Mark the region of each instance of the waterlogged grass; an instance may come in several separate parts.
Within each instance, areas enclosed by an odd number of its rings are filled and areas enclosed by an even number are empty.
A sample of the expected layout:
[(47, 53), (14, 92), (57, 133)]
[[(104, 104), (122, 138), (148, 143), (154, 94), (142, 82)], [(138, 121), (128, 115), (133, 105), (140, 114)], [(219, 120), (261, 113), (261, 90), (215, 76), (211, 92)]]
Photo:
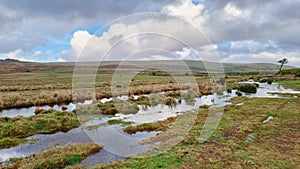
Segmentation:
[(148, 131), (146, 132), (155, 131), (164, 131), (168, 129), (169, 127), (176, 119), (175, 117), (171, 117), (165, 120), (151, 123), (144, 123), (139, 125), (133, 126), (129, 126), (123, 129), (123, 131), (129, 134), (136, 134), (134, 133), (139, 132)]
[(15, 161), (10, 165), (6, 168), (10, 169), (17, 169), (15, 168), (22, 169), (62, 169), (66, 167), (67, 166), (77, 164), (90, 155), (94, 154), (100, 151), (103, 147), (104, 146), (92, 143), (86, 143), (84, 144), (69, 144), (63, 147), (59, 147), (52, 149), (48, 150), (45, 152), (39, 155), (35, 155), (25, 158), (13, 160)]
[(130, 99), (137, 104), (142, 105), (150, 106), (151, 105), (150, 100), (148, 96), (142, 96), (144, 95), (141, 96), (137, 99), (136, 100)]
[(131, 124), (132, 124), (132, 122), (128, 122), (120, 120), (114, 119), (110, 119), (112, 120), (108, 120), (107, 123), (108, 125), (112, 125), (119, 124), (123, 126), (127, 126)]
[(139, 108), (136, 103), (115, 99), (109, 102), (101, 103), (98, 104), (98, 105), (102, 114), (109, 115), (115, 115), (116, 113), (129, 114), (134, 114), (138, 112)]
[(288, 88), (296, 90), (300, 90), (300, 80), (285, 80), (283, 81), (278, 81), (278, 83), (283, 85), (284, 88)]
[(54, 133), (60, 131), (66, 132), (73, 128), (78, 127), (80, 124), (76, 116), (73, 112), (69, 112), (63, 111), (64, 112), (50, 110), (33, 116), (27, 117), (17, 116), (19, 117), (10, 118), (4, 117), (0, 118), (0, 142), (1, 148), (5, 148), (17, 145), (25, 141), (24, 137), (25, 138), (32, 135), (40, 133)]
[[(198, 114), (195, 124), (183, 141), (165, 153), (153, 157), (137, 158), (130, 158), (112, 163), (95, 166), (95, 168), (175, 168), (253, 168), (297, 168), (300, 164), (300, 131), (300, 111), (299, 107), (300, 103), (300, 99), (288, 98), (253, 98), (239, 97), (232, 100), (232, 105), (226, 106), (224, 114), (217, 128), (209, 139), (201, 145), (198, 141), (199, 136), (208, 114), (208, 109), (201, 109), (201, 113)], [(263, 122), (269, 115), (274, 118), (265, 124)], [(239, 103), (245, 103), (240, 106), (234, 106)]]
[(0, 139), (0, 148), (7, 148), (16, 146), (22, 143), (26, 142), (26, 139), (10, 138), (6, 138), (8, 137)]

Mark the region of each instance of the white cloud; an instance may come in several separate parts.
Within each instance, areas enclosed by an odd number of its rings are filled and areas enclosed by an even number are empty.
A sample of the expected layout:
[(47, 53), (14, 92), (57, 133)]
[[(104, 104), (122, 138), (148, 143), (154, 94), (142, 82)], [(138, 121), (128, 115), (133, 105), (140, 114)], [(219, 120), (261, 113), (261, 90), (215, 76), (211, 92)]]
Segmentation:
[(75, 52), (77, 57), (79, 56), (81, 51), (88, 41), (89, 40), (94, 36), (92, 35), (90, 35), (89, 32), (80, 30), (78, 31), (77, 31), (73, 34), (73, 38), (70, 40), (70, 44), (72, 48), (73, 48)]
[(10, 52), (4, 54), (5, 57), (8, 58), (15, 59), (19, 59), (23, 57), (24, 57), (24, 53), (22, 49), (17, 49), (17, 50)]
[(226, 15), (226, 19), (228, 20), (232, 20), (246, 18), (250, 16), (250, 12), (249, 8), (248, 10), (242, 10), (237, 7), (231, 3), (229, 3), (224, 7), (224, 11)]
[(184, 0), (181, 0), (181, 2), (176, 4), (171, 4), (166, 6), (162, 9), (162, 13), (165, 14), (174, 16), (179, 17), (186, 20), (187, 21), (191, 24), (192, 24), (202, 31), (203, 31), (203, 25), (205, 22), (207, 18), (205, 7), (205, 5), (200, 3), (199, 4), (195, 4), (191, 2), (193, 1)]
[(57, 61), (58, 62), (66, 62), (66, 60), (60, 57), (59, 57)]
[(36, 53), (35, 51), (33, 55), (37, 57), (37, 56), (41, 56), (42, 54), (42, 52), (40, 51), (36, 51)]
[[(199, 30), (182, 20), (171, 16), (156, 14), (158, 15), (138, 15), (134, 17), (135, 23), (131, 23), (130, 17), (128, 22), (127, 20), (121, 23), (115, 23), (109, 26), (107, 31), (100, 36), (91, 35), (85, 31), (79, 31), (75, 32), (70, 42), (72, 49), (69, 51), (62, 51), (61, 57), (67, 60), (73, 58), (66, 55), (76, 55), (79, 60), (100, 60), (109, 50), (109, 52), (105, 59), (112, 60), (118, 59), (121, 60), (130, 55), (149, 48), (158, 50), (161, 49), (172, 52), (181, 50), (185, 48), (195, 48), (202, 45), (208, 45), (210, 42)], [(84, 50), (79, 57), (79, 54), (82, 49)], [(151, 58), (152, 54), (149, 54), (149, 60)], [(154, 56), (152, 59), (156, 59)]]
[(191, 49), (184, 47), (181, 51), (177, 51), (175, 52), (179, 57), (179, 59), (188, 59), (188, 55), (189, 57), (191, 53)]

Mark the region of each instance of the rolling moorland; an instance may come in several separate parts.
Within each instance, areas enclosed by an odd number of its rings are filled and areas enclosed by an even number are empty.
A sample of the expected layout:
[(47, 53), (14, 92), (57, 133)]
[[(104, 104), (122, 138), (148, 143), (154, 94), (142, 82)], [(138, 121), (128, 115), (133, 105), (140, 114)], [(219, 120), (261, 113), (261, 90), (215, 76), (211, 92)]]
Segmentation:
[[(262, 63), (252, 64), (238, 64), (224, 63), (226, 87), (221, 86), (221, 90), (225, 90), (229, 93), (235, 91), (239, 97), (230, 98), (231, 104), (225, 106), (223, 116), (213, 135), (206, 142), (199, 144), (198, 139), (209, 112), (209, 105), (200, 106), (199, 111), (190, 131), (181, 142), (169, 150), (157, 156), (142, 158), (127, 158), (110, 163), (94, 165), (93, 168), (295, 168), (300, 165), (300, 122), (299, 93), (286, 93), (277, 98), (264, 98), (248, 97), (243, 93), (255, 93), (260, 86), (237, 83), (251, 79), (267, 84), (278, 83), (284, 87), (298, 91), (300, 90), (300, 70), (286, 65), (281, 73), (277, 73), (279, 65)], [(0, 110), (36, 106), (35, 115), (27, 117), (18, 116), (14, 117), (0, 117), (0, 148), (3, 149), (17, 146), (21, 144), (34, 144), (40, 140), (29, 140), (28, 137), (37, 134), (51, 134), (59, 132), (67, 132), (90, 119), (77, 118), (81, 112), (89, 111), (90, 107), (84, 105), (76, 107), (76, 111), (43, 110), (37, 107), (48, 105), (52, 106), (56, 104), (65, 105), (72, 102), (92, 99), (97, 108), (91, 112), (100, 116), (114, 117), (118, 113), (128, 114), (137, 112), (140, 105), (154, 106), (154, 104), (163, 103), (167, 105), (175, 104), (175, 99), (183, 98), (187, 101), (193, 101), (195, 97), (210, 95), (213, 91), (203, 63), (192, 61), (184, 61), (190, 68), (198, 84), (197, 88), (198, 92), (194, 92), (195, 89), (186, 87), (187, 93), (181, 93), (182, 86), (177, 85), (173, 77), (158, 69), (148, 69), (134, 76), (130, 84), (129, 101), (131, 105), (127, 106), (126, 101), (111, 100), (111, 102), (101, 103), (100, 99), (112, 97), (111, 86), (114, 71), (118, 68), (119, 62), (101, 62), (94, 84), (96, 93), (95, 97), (83, 95), (76, 97), (72, 96), (72, 80), (75, 63), (42, 63), (22, 62), (14, 60), (0, 60)], [(77, 144), (71, 143), (64, 146), (58, 146), (41, 153), (22, 158), (13, 158), (1, 165), (4, 168), (86, 168), (80, 163), (89, 156), (101, 151), (105, 146), (92, 143)], [(124, 132), (131, 134), (138, 132), (149, 132), (153, 131), (166, 132), (178, 116), (160, 121), (136, 125), (120, 120), (109, 120), (106, 125), (120, 125), (124, 127)], [(132, 65), (139, 65), (139, 62), (132, 61), (118, 70), (125, 74), (134, 70)], [(165, 91), (163, 98), (153, 98), (141, 95)], [(165, 61), (163, 62), (176, 72), (177, 61)], [(81, 63), (86, 65), (87, 69), (92, 69), (99, 66), (95, 63)], [(122, 112), (114, 107), (114, 103), (123, 106)], [(175, 74), (183, 79), (192, 74)], [(272, 120), (267, 123), (263, 123), (264, 120), (272, 115)], [(92, 129), (102, 127), (98, 125), (87, 126)], [(140, 99), (131, 99), (132, 95), (139, 95)], [(207, 62), (206, 65), (214, 65), (214, 63)], [(154, 60), (152, 64), (157, 64)]]

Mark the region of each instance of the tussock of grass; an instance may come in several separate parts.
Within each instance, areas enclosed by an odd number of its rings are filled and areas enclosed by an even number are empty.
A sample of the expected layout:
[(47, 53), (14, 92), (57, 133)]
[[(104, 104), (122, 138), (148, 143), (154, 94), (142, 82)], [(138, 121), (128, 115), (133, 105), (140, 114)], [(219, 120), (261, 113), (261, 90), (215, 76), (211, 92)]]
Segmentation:
[(80, 124), (76, 116), (73, 112), (65, 112), (55, 111), (53, 113), (51, 109), (50, 113), (44, 113), (33, 116), (27, 117), (17, 116), (19, 117), (10, 118), (4, 117), (0, 118), (0, 139), (2, 143), (2, 147), (7, 147), (14, 146), (22, 142), (20, 139), (36, 134), (41, 133), (54, 133), (60, 131), (66, 132), (73, 128), (78, 127)]
[(165, 93), (166, 98), (167, 97), (180, 98), (181, 96), (181, 92), (179, 91), (169, 91)]
[(114, 119), (107, 121), (107, 124), (111, 125), (118, 124), (119, 124), (123, 126), (127, 126), (131, 124), (132, 124), (132, 122), (128, 122), (120, 120)]
[(21, 92), (8, 92), (4, 94), (3, 95), (3, 101), (2, 105), (3, 109), (16, 108), (20, 108), (36, 106), (40, 106), (49, 105), (51, 106), (57, 104), (67, 104), (72, 102), (72, 99), (70, 91), (58, 92), (60, 93), (56, 95), (52, 93), (56, 91), (44, 92), (42, 92), (38, 94), (32, 91), (28, 91), (24, 92), (25, 91)]
[(150, 106), (151, 104), (150, 105), (150, 101), (149, 97), (145, 96), (141, 95), (143, 96), (140, 96), (137, 100), (133, 100), (133, 102), (137, 103), (135, 104)]
[(136, 103), (134, 103), (126, 101), (115, 99), (109, 102), (103, 103), (99, 103), (99, 105), (98, 105), (102, 114), (109, 115), (115, 115), (116, 113), (129, 114), (133, 114), (138, 112), (139, 108)]
[(176, 104), (176, 100), (172, 97), (166, 97), (165, 100), (164, 104), (165, 103), (167, 105), (175, 105)]
[(152, 96), (151, 94), (149, 98), (151, 106), (157, 106), (159, 104), (163, 104), (165, 101), (165, 97), (166, 99), (165, 95), (161, 94), (153, 94)]
[(244, 84), (239, 84), (239, 90), (243, 92), (250, 93), (256, 93), (257, 91), (257, 86), (254, 84), (242, 83)]
[(14, 168), (23, 169), (39, 169), (37, 168), (44, 169), (62, 169), (69, 165), (72, 165), (80, 163), (81, 161), (90, 155), (94, 154), (100, 151), (103, 147), (103, 146), (97, 144), (91, 143), (86, 143), (84, 144), (69, 144), (63, 147), (59, 147), (52, 149), (48, 150), (45, 152), (39, 155), (34, 155), (26, 158), (20, 159), (18, 159), (9, 166), (6, 168), (11, 169), (16, 169)]
[(0, 146), (1, 150), (3, 148), (7, 148), (16, 146), (24, 142), (26, 142), (26, 141), (25, 139), (9, 138), (5, 137), (7, 138), (4, 138), (0, 139)]
[(164, 131), (168, 129), (172, 122), (174, 122), (176, 119), (176, 117), (171, 117), (163, 121), (161, 121), (150, 123), (144, 123), (139, 125), (133, 126), (129, 126), (123, 129), (123, 131), (129, 134), (135, 134), (137, 132), (141, 132), (146, 131), (150, 132), (151, 131)]
[(193, 90), (189, 90), (189, 91), (183, 94), (183, 98), (187, 103), (192, 104), (193, 104), (195, 100), (193, 100), (197, 97), (200, 97), (201, 95), (201, 94)]
[(208, 109), (209, 107), (209, 105), (205, 104), (198, 107), (201, 108)]

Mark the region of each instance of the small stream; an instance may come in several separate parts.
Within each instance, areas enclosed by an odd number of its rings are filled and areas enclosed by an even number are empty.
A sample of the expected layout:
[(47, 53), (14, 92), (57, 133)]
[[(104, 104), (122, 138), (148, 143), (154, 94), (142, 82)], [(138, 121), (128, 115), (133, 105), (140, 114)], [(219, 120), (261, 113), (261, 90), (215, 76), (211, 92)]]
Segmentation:
[[(69, 143), (81, 143), (94, 142), (101, 143), (104, 147), (104, 149), (97, 153), (90, 156), (81, 163), (84, 167), (90, 167), (102, 163), (107, 163), (122, 159), (127, 156), (136, 155), (145, 151), (153, 145), (141, 144), (142, 140), (155, 136), (158, 132), (138, 132), (132, 136), (122, 131), (123, 127), (120, 125), (101, 125), (93, 129), (86, 129), (85, 127), (87, 126), (106, 123), (109, 119), (120, 119), (124, 121), (133, 122), (134, 125), (158, 121), (167, 119), (169, 117), (173, 117), (183, 112), (197, 108), (202, 105), (213, 105), (224, 106), (231, 103), (227, 101), (234, 97), (237, 97), (235, 89), (231, 93), (225, 92), (221, 95), (214, 94), (200, 97), (194, 99), (194, 104), (189, 104), (184, 100), (180, 100), (176, 99), (176, 104), (171, 106), (160, 104), (154, 106), (146, 107), (143, 105), (138, 105), (140, 109), (136, 114), (127, 114), (129, 115), (117, 114), (112, 118), (106, 117), (93, 119), (83, 124), (78, 128), (73, 129), (65, 133), (61, 132), (53, 134), (37, 134), (27, 138), (30, 139), (39, 139), (35, 144), (24, 144), (14, 147), (0, 150), (0, 162), (3, 162), (12, 158), (26, 157), (32, 154), (39, 154), (48, 149), (53, 148), (56, 146), (63, 146)], [(258, 83), (259, 87), (256, 94), (242, 93), (249, 97), (273, 97), (275, 98), (282, 97), (277, 94), (270, 94), (270, 92), (289, 93), (300, 93), (300, 92), (289, 89), (284, 89), (281, 85), (274, 83), (270, 85), (265, 83)], [(31, 108), (14, 109), (4, 110), (0, 112), (0, 117), (14, 117), (19, 115), (26, 117), (34, 115), (35, 107), (29, 107)], [(68, 107), (66, 111), (71, 111), (75, 109), (76, 105), (72, 103), (64, 106)], [(62, 111), (62, 106), (54, 105), (53, 109)], [(120, 96), (116, 98), (122, 100), (127, 100), (128, 96)], [(112, 98), (99, 100), (103, 103), (113, 100)], [(49, 106), (39, 107), (47, 110), (52, 107)], [(93, 101), (86, 101), (81, 104), (91, 104)], [(241, 82), (244, 83), (255, 83), (250, 81), (248, 82)], [(244, 103), (240, 103), (235, 106), (240, 106)], [(137, 99), (138, 95), (133, 97)], [(113, 150), (118, 150), (118, 152), (114, 152)], [(122, 156), (116, 155), (117, 154), (122, 154)]]

